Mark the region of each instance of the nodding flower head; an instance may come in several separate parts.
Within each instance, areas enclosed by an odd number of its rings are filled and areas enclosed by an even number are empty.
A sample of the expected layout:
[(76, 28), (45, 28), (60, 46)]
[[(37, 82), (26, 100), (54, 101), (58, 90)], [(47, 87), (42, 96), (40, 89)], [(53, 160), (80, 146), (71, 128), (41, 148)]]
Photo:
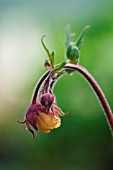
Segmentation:
[(20, 123), (26, 123), (26, 126), (28, 130), (32, 133), (34, 139), (34, 130), (38, 131), (36, 132), (40, 131), (44, 133), (49, 133), (52, 129), (57, 128), (61, 125), (61, 120), (59, 116), (59, 115), (64, 116), (65, 114), (55, 105), (54, 100), (55, 97), (51, 94), (50, 93), (46, 93), (40, 96), (40, 102), (36, 102), (36, 103), (31, 105), (28, 109), (26, 113), (25, 120), (23, 122), (17, 121)]

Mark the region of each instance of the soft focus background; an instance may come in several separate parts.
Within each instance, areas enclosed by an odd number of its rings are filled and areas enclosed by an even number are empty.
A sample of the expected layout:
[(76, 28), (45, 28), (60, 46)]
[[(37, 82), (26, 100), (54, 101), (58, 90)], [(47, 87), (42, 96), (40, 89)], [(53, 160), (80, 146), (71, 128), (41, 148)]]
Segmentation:
[(113, 170), (113, 140), (105, 117), (97, 99), (89, 85), (86, 82), (77, 72), (72, 76), (65, 75), (59, 80), (54, 89), (54, 92), (57, 97), (57, 104), (64, 112), (69, 111), (70, 114), (62, 119), (62, 126), (48, 134), (41, 133), (33, 140), (30, 133), (25, 129), (25, 125), (20, 125), (15, 121), (18, 119), (23, 120), (26, 110), (30, 103), (32, 94), (36, 83), (42, 74), (46, 71), (43, 65), (47, 56), (41, 44), (40, 39), (42, 35), (47, 34), (45, 41), (48, 48), (56, 51), (56, 63), (64, 61), (65, 51), (64, 45), (65, 39), (65, 28), (67, 24), (71, 24), (71, 31), (79, 34), (82, 29), (85, 25), (89, 24), (91, 28), (87, 33), (81, 52), (81, 56), (80, 63), (88, 69), (96, 79), (104, 92), (108, 100), (112, 110), (113, 110), (113, 1), (111, 0), (55, 0), (0, 0), (0, 169), (3, 170), (73, 170)]

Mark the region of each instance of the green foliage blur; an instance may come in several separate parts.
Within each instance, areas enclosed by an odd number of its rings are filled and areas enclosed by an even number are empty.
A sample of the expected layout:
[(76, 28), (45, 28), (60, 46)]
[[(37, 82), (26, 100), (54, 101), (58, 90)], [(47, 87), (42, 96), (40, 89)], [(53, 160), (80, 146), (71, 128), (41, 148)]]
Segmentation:
[(86, 35), (84, 40), (84, 44), (81, 49), (80, 64), (87, 68), (97, 81), (104, 92), (106, 97), (108, 100), (112, 110), (113, 110), (113, 30), (113, 1), (109, 0), (73, 0), (67, 1), (43, 0), (36, 0), (32, 1), (28, 0), (0, 0), (0, 53), (0, 109), (0, 169), (3, 170), (73, 170), (113, 170), (113, 139), (104, 114), (98, 101), (92, 90), (85, 80), (76, 72), (70, 77), (67, 73), (56, 83), (54, 90), (56, 97), (58, 106), (65, 112), (69, 112), (68, 116), (62, 117), (62, 127), (52, 131), (48, 134), (39, 133), (39, 135), (33, 140), (30, 133), (25, 129), (25, 125), (17, 124), (16, 120), (18, 119), (23, 120), (26, 110), (30, 103), (33, 91), (36, 84), (39, 79), (46, 70), (44, 67), (44, 63), (47, 58), (47, 55), (42, 46), (40, 40), (43, 35), (46, 34), (45, 43), (51, 52), (55, 49), (55, 63), (63, 62), (65, 57), (65, 31), (66, 25), (71, 24), (71, 32), (76, 32), (75, 40), (84, 26), (88, 24), (91, 26)]

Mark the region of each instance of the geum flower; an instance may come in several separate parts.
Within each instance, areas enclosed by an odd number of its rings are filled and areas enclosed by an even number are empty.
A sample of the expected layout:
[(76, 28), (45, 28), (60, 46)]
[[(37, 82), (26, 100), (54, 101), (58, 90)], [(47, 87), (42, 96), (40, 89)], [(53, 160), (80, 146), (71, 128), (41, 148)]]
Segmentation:
[(22, 123), (26, 123), (26, 126), (28, 130), (32, 133), (34, 139), (34, 131), (35, 129), (38, 135), (38, 131), (40, 131), (44, 133), (49, 133), (52, 129), (57, 128), (61, 125), (61, 120), (59, 116), (63, 116), (66, 114), (62, 112), (61, 109), (56, 106), (54, 102), (55, 102), (55, 100), (53, 94), (47, 93), (46, 93), (42, 95), (41, 94), (40, 101), (32, 104), (28, 109), (26, 113), (25, 120), (23, 122), (19, 121), (17, 122)]

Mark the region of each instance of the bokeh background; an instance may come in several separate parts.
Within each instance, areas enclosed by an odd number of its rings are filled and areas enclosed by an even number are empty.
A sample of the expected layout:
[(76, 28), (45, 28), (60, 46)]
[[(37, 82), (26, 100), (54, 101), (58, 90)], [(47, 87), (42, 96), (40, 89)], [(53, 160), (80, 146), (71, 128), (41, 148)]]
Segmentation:
[(17, 124), (16, 120), (18, 119), (23, 120), (26, 110), (30, 103), (32, 94), (35, 86), (38, 80), (46, 70), (43, 65), (47, 56), (41, 44), (40, 39), (42, 35), (47, 34), (45, 41), (50, 51), (55, 50), (56, 58), (56, 63), (62, 62), (65, 57), (65, 49), (64, 45), (65, 39), (65, 26), (70, 23), (72, 32), (79, 34), (82, 29), (85, 25), (89, 24), (91, 28), (87, 33), (81, 52), (81, 56), (80, 63), (90, 71), (100, 85), (108, 100), (112, 110), (113, 110), (113, 0), (107, 0), (55, 0), (0, 0), (0, 169), (3, 170), (73, 170), (113, 170), (113, 139), (106, 120), (100, 105), (92, 90), (83, 78), (76, 71), (72, 76), (64, 75), (57, 83), (54, 89), (54, 92), (57, 97), (57, 104), (64, 112), (69, 111), (70, 114), (62, 119), (62, 126), (48, 134), (41, 133), (33, 140), (30, 133), (26, 130), (24, 125)]

